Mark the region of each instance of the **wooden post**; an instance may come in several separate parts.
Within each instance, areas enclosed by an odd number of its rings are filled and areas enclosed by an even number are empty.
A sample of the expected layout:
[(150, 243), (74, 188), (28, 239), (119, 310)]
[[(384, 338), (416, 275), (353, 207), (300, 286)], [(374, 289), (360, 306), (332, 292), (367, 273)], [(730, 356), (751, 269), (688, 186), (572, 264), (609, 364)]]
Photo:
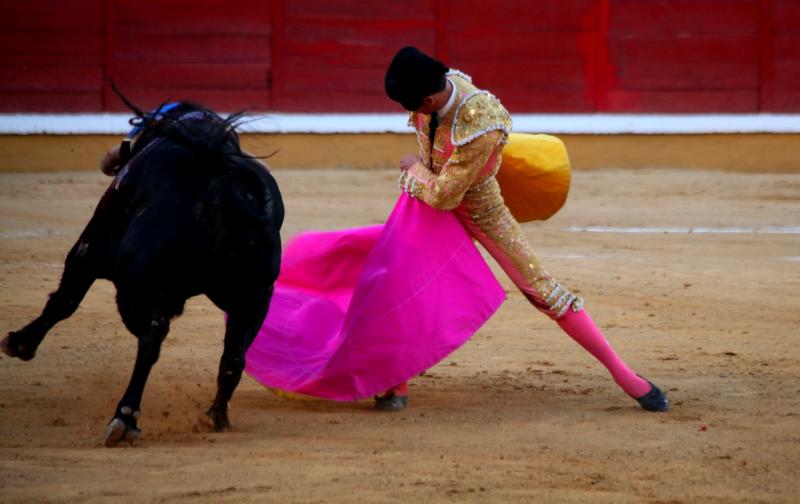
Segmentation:
[(107, 112), (111, 110), (116, 97), (111, 88), (110, 82), (115, 76), (115, 67), (114, 63), (115, 53), (115, 32), (116, 34), (115, 0), (103, 0), (103, 54), (101, 78), (103, 79), (102, 86), (102, 110)]
[(285, 105), (285, 72), (284, 30), (285, 24), (285, 9), (284, 0), (272, 0), (271, 33), (271, 84), (269, 92), (269, 101), (271, 110), (282, 110)]
[(593, 54), (594, 62), (589, 64), (593, 71), (593, 75), (589, 75), (594, 81), (593, 91), (594, 93), (594, 108), (595, 112), (603, 112), (608, 110), (608, 93), (610, 89), (612, 67), (611, 67), (609, 47), (609, 37), (611, 6), (611, 0), (598, 0), (598, 21), (596, 37), (595, 36), (596, 49)]
[(759, 104), (758, 111), (763, 113), (773, 111), (774, 104), (773, 101), (774, 77), (772, 22), (772, 0), (761, 0), (760, 5), (759, 28)]
[(446, 18), (446, 0), (435, 0), (434, 19), (434, 29), (435, 57), (446, 64), (448, 64), (449, 57), (447, 43)]

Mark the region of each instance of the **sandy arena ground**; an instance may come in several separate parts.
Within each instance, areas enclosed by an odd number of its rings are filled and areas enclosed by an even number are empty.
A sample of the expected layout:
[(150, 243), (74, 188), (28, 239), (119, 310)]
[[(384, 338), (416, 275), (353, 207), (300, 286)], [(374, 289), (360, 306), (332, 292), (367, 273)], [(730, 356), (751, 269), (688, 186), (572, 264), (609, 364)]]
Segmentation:
[[(97, 281), (75, 315), (52, 330), (32, 362), (0, 358), (0, 502), (125, 502), (661, 502), (797, 502), (800, 469), (800, 360), (797, 349), (800, 320), (800, 174), (741, 174), (679, 170), (603, 171), (577, 172), (568, 204), (552, 221), (524, 225), (544, 262), (555, 275), (586, 297), (589, 310), (630, 365), (668, 390), (674, 406), (667, 414), (646, 413), (618, 389), (602, 367), (526, 302), (502, 274), (510, 297), (492, 320), (463, 348), (411, 384), (411, 407), (399, 414), (377, 414), (370, 399), (351, 404), (291, 401), (277, 397), (246, 376), (231, 403), (232, 433), (210, 434), (195, 429), (197, 416), (212, 400), (223, 329), (222, 314), (203, 297), (189, 301), (185, 315), (176, 320), (145, 391), (141, 439), (133, 448), (103, 448), (104, 428), (128, 381), (136, 344), (116, 314), (111, 283)], [(63, 258), (87, 221), (109, 180), (97, 172), (0, 174), (0, 333), (18, 329), (37, 315), (60, 277)], [(382, 222), (396, 197), (394, 171), (276, 171), (287, 206), (285, 238), (302, 229), (329, 229)], [(744, 228), (741, 233), (605, 233), (570, 230), (572, 226)], [(753, 233), (767, 226), (782, 226), (783, 234)]]

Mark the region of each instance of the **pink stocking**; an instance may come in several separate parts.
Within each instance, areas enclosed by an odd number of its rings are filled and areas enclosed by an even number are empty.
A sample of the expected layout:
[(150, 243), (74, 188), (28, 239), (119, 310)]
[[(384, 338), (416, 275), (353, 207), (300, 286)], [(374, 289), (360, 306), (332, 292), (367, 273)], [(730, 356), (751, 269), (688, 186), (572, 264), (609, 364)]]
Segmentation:
[(557, 320), (558, 325), (573, 339), (589, 352), (607, 368), (618, 385), (629, 395), (635, 398), (640, 398), (650, 391), (651, 385), (633, 372), (615, 352), (594, 322), (585, 310), (575, 312), (570, 309), (564, 316)]

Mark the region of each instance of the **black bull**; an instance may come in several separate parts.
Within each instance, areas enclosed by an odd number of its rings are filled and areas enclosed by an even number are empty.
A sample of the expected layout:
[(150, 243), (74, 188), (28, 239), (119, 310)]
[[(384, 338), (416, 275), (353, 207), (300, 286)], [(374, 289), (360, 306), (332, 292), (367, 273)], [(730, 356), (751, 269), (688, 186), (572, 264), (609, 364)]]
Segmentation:
[(112, 280), (117, 290), (117, 306), (124, 324), (138, 338), (138, 351), (130, 382), (108, 426), (105, 441), (107, 447), (135, 440), (139, 433), (137, 423), (145, 383), (169, 329), (170, 320), (182, 313), (186, 299), (202, 293), (228, 314), (223, 351), (219, 367), (216, 397), (206, 413), (209, 426), (220, 431), (229, 428), (227, 406), (243, 372), (245, 354), (264, 320), (280, 265), (281, 248), (279, 232), (285, 212), (277, 184), (261, 162), (243, 153), (233, 127), (234, 117), (224, 120), (206, 108), (186, 103), (162, 117), (145, 116), (144, 129), (137, 139), (131, 158), (104, 194), (84, 232), (68, 254), (59, 287), (51, 295), (41, 315), (19, 331), (9, 333), (2, 341), (2, 349), (7, 355), (30, 361), (48, 331), (58, 322), (72, 315), (96, 278)]

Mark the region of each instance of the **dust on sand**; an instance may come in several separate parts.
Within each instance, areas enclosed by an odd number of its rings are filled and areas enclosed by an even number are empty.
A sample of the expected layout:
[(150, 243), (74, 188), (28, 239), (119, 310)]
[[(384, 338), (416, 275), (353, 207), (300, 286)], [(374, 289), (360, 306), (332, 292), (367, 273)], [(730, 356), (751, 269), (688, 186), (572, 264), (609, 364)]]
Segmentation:
[[(115, 310), (113, 286), (97, 281), (75, 315), (54, 328), (31, 363), (0, 358), (0, 489), (3, 501), (310, 502), (516, 501), (529, 502), (796, 502), (800, 460), (797, 328), (800, 323), (800, 234), (592, 233), (569, 230), (573, 226), (757, 228), (800, 225), (800, 175), (738, 174), (684, 170), (576, 172), (569, 203), (553, 220), (523, 226), (549, 270), (587, 299), (587, 308), (625, 359), (638, 371), (667, 389), (674, 405), (667, 414), (646, 413), (618, 389), (602, 367), (542, 315), (532, 309), (494, 265), (510, 296), (501, 309), (468, 344), (412, 383), (410, 408), (399, 414), (374, 413), (370, 399), (350, 404), (290, 401), (273, 395), (245, 376), (231, 404), (232, 433), (210, 434), (195, 429), (197, 418), (212, 400), (223, 329), (222, 314), (204, 298), (191, 299), (183, 316), (175, 321), (144, 394), (141, 440), (132, 448), (104, 449), (103, 431), (129, 379), (136, 340), (125, 330)], [(14, 331), (36, 316), (60, 277), (64, 257), (88, 219), (109, 180), (94, 172), (0, 175), (0, 332)], [(329, 229), (383, 222), (396, 196), (394, 171), (276, 171), (287, 204), (285, 238), (302, 229)]]

